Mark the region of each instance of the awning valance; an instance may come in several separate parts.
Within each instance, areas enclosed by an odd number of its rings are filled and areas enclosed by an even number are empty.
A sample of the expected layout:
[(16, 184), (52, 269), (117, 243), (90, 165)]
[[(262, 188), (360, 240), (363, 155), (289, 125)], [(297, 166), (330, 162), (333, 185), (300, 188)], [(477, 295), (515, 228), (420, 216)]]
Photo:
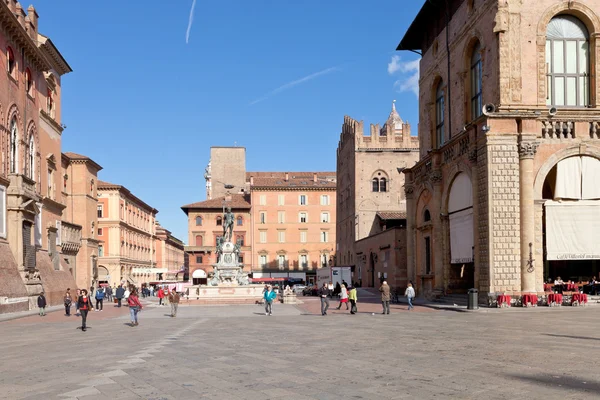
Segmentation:
[(581, 260), (600, 259), (600, 249), (597, 244), (597, 239), (600, 234), (600, 201), (581, 201), (565, 201), (561, 202), (551, 201), (546, 201), (545, 206), (546, 228), (546, 238), (547, 260)]

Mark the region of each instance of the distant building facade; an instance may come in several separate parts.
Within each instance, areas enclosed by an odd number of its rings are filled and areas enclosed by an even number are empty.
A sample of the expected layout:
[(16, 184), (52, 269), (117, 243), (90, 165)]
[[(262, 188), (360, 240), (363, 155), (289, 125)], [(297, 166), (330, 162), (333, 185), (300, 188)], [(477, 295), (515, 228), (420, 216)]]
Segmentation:
[(184, 243), (172, 235), (170, 231), (163, 227), (156, 221), (155, 236), (155, 257), (156, 261), (155, 266), (157, 270), (168, 270), (163, 276), (168, 280), (184, 281), (188, 272), (184, 254)]
[[(380, 271), (380, 277), (375, 272), (375, 258), (380, 259), (380, 250), (377, 241), (363, 241), (358, 248), (357, 242), (373, 235), (378, 235), (387, 224), (383, 213), (406, 213), (406, 204), (403, 169), (413, 166), (419, 160), (419, 146), (418, 137), (411, 135), (411, 127), (409, 123), (402, 120), (393, 103), (388, 119), (383, 126), (371, 125), (369, 135), (365, 135), (364, 124), (345, 115), (337, 151), (337, 184), (336, 266), (353, 266), (353, 279), (367, 286), (375, 286), (387, 273)], [(399, 253), (393, 257), (399, 265), (405, 268), (406, 262)], [(394, 250), (398, 247), (398, 243), (384, 244)], [(371, 247), (365, 249), (365, 243), (374, 243)], [(399, 271), (402, 276), (407, 275)], [(402, 225), (399, 221), (396, 226)]]

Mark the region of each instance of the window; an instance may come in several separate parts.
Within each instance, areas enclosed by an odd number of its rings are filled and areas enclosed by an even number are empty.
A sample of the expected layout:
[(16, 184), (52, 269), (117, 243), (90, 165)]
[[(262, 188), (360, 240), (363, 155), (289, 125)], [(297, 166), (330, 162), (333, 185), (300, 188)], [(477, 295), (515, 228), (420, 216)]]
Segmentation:
[(266, 195), (260, 195), (259, 200), (259, 205), (266, 205)]
[(37, 203), (37, 206), (39, 210), (35, 217), (34, 226), (34, 233), (35, 245), (39, 247), (43, 246), (42, 245), (42, 234), (43, 230), (42, 219), (42, 210), (43, 204), (41, 203)]
[(240, 254), (238, 257), (238, 262), (239, 264), (243, 264), (244, 262), (244, 256)]
[(203, 220), (201, 216), (197, 216), (195, 219), (195, 222), (196, 226), (202, 226), (202, 224)]
[(330, 205), (330, 200), (329, 195), (321, 195), (321, 205)]
[(590, 67), (589, 34), (584, 24), (575, 17), (568, 15), (559, 15), (551, 20), (547, 28), (546, 53), (547, 83), (547, 104), (557, 106), (567, 106), (584, 107), (589, 105), (589, 71)]
[(203, 246), (203, 239), (202, 235), (196, 235), (195, 238), (195, 246), (199, 247)]
[(102, 257), (104, 256), (103, 245), (99, 245), (98, 248), (98, 257)]
[(2, 186), (0, 186), (0, 237), (6, 238), (6, 187)]
[(286, 265), (285, 260), (286, 262), (285, 255), (279, 255), (278, 258), (278, 263), (279, 269), (284, 269)]
[(326, 231), (322, 231), (321, 234), (321, 242), (323, 243), (327, 243), (328, 241), (328, 232)]
[(430, 237), (425, 237), (425, 274), (431, 274), (431, 242)]
[(285, 223), (285, 211), (278, 211), (278, 223), (283, 224), (281, 223)]
[(306, 254), (301, 254), (300, 257), (300, 269), (306, 269), (308, 266), (308, 258)]
[(267, 232), (265, 231), (260, 231), (260, 243), (266, 243), (267, 241)]
[(10, 126), (10, 173), (18, 173), (18, 134), (17, 123), (16, 118), (12, 118)]
[(215, 245), (217, 245), (223, 238), (223, 236), (219, 235), (218, 234), (215, 238)]
[(103, 230), (102, 228), (98, 228), (97, 233), (98, 236), (102, 236), (103, 234)]
[(239, 243), (240, 246), (244, 246), (244, 236), (242, 235), (236, 235), (236, 243)]
[(53, 91), (50, 89), (48, 89), (47, 94), (47, 114), (52, 117), (54, 117), (54, 108)]
[(216, 225), (218, 226), (222, 226), (222, 217), (218, 216), (216, 219)]
[(324, 223), (329, 223), (329, 213), (325, 212), (324, 212), (322, 213), (321, 214), (321, 221)]
[(387, 190), (387, 181), (385, 177), (381, 177), (379, 181), (379, 191), (382, 192), (386, 192)]
[(30, 96), (32, 96), (33, 92), (32, 90), (33, 86), (33, 82), (31, 72), (29, 68), (27, 68), (25, 72), (25, 77), (26, 93)]
[(300, 213), (299, 214), (299, 222), (302, 223), (307, 223), (307, 214), (306, 212), (302, 212)]
[(321, 267), (325, 268), (326, 267), (328, 266), (328, 255), (325, 253), (321, 255)]
[(278, 242), (281, 243), (285, 243), (285, 231), (278, 231)]
[(263, 268), (265, 268), (267, 265), (267, 255), (260, 255), (259, 258), (259, 265)]
[(28, 149), (28, 168), (27, 175), (30, 179), (35, 180), (35, 156), (36, 154), (34, 138), (33, 133), (30, 136), (29, 144)]
[(266, 212), (260, 212), (259, 216), (260, 220), (261, 225), (266, 223)]
[(299, 204), (301, 205), (305, 205), (307, 204), (307, 200), (306, 195), (300, 195), (299, 198)]
[(375, 192), (379, 192), (379, 179), (377, 178), (373, 178), (372, 183), (372, 191)]
[(305, 231), (301, 231), (300, 234), (300, 242), (302, 243), (306, 243), (307, 241), (307, 232)]
[(52, 169), (48, 169), (48, 173), (47, 192), (47, 197), (51, 199), (54, 199), (54, 172)]
[(242, 226), (243, 224), (243, 218), (242, 216), (238, 216), (237, 219), (237, 224), (238, 226)]
[(285, 205), (285, 195), (278, 195), (278, 205)]
[(203, 256), (196, 256), (196, 264), (202, 264), (203, 262)]
[(426, 209), (424, 212), (424, 221), (426, 222), (431, 221), (431, 217), (430, 212)]
[(471, 80), (470, 84), (471, 98), (471, 119), (474, 120), (481, 116), (483, 111), (482, 96), (482, 70), (481, 47), (480, 43), (477, 42), (472, 51), (470, 63), (470, 76)]
[(443, 81), (440, 80), (437, 86), (436, 91), (435, 111), (436, 113), (435, 119), (436, 123), (436, 145), (439, 149), (446, 141), (444, 129), (445, 107), (444, 95), (443, 86)]
[(99, 204), (97, 207), (97, 217), (99, 218), (103, 218), (103, 205)]
[(7, 71), (14, 79), (14, 75), (16, 64), (14, 54), (11, 48), (9, 46), (7, 49)]

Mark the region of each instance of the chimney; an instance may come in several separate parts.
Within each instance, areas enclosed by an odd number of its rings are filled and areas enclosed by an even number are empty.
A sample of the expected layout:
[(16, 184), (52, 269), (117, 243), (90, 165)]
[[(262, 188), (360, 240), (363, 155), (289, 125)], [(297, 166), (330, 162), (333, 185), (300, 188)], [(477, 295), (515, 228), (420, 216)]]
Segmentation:
[(253, 185), (254, 183), (254, 178), (251, 174), (250, 179), (250, 185)]
[(317, 175), (316, 171), (313, 175), (313, 182), (316, 183), (317, 183)]
[(289, 181), (289, 174), (287, 171), (285, 174), (285, 180), (286, 182)]
[(20, 3), (17, 2), (16, 4), (16, 8), (15, 15), (18, 21), (24, 29), (28, 29), (26, 28), (25, 19), (26, 15), (25, 12)]
[(37, 41), (38, 27), (38, 22), (39, 16), (36, 11), (34, 7), (31, 5), (27, 8), (27, 12), (29, 20), (30, 31), (30, 35), (33, 39)]

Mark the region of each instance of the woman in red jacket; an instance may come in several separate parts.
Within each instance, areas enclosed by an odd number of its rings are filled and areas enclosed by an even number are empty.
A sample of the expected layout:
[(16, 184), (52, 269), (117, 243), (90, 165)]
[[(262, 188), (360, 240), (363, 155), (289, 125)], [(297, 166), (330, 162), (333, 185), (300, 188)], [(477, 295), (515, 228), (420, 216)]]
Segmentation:
[(81, 294), (78, 298), (77, 302), (79, 311), (81, 315), (82, 319), (82, 331), (85, 332), (86, 330), (86, 321), (89, 310), (93, 310), (92, 301), (86, 289), (82, 289)]
[(139, 300), (137, 290), (132, 290), (132, 291), (127, 299), (130, 311), (131, 321), (131, 326), (137, 326), (138, 324), (138, 319), (137, 315), (140, 310), (141, 312), (142, 306)]
[(157, 296), (159, 299), (159, 306), (162, 306), (163, 299), (165, 296), (164, 292), (161, 286), (158, 291)]

